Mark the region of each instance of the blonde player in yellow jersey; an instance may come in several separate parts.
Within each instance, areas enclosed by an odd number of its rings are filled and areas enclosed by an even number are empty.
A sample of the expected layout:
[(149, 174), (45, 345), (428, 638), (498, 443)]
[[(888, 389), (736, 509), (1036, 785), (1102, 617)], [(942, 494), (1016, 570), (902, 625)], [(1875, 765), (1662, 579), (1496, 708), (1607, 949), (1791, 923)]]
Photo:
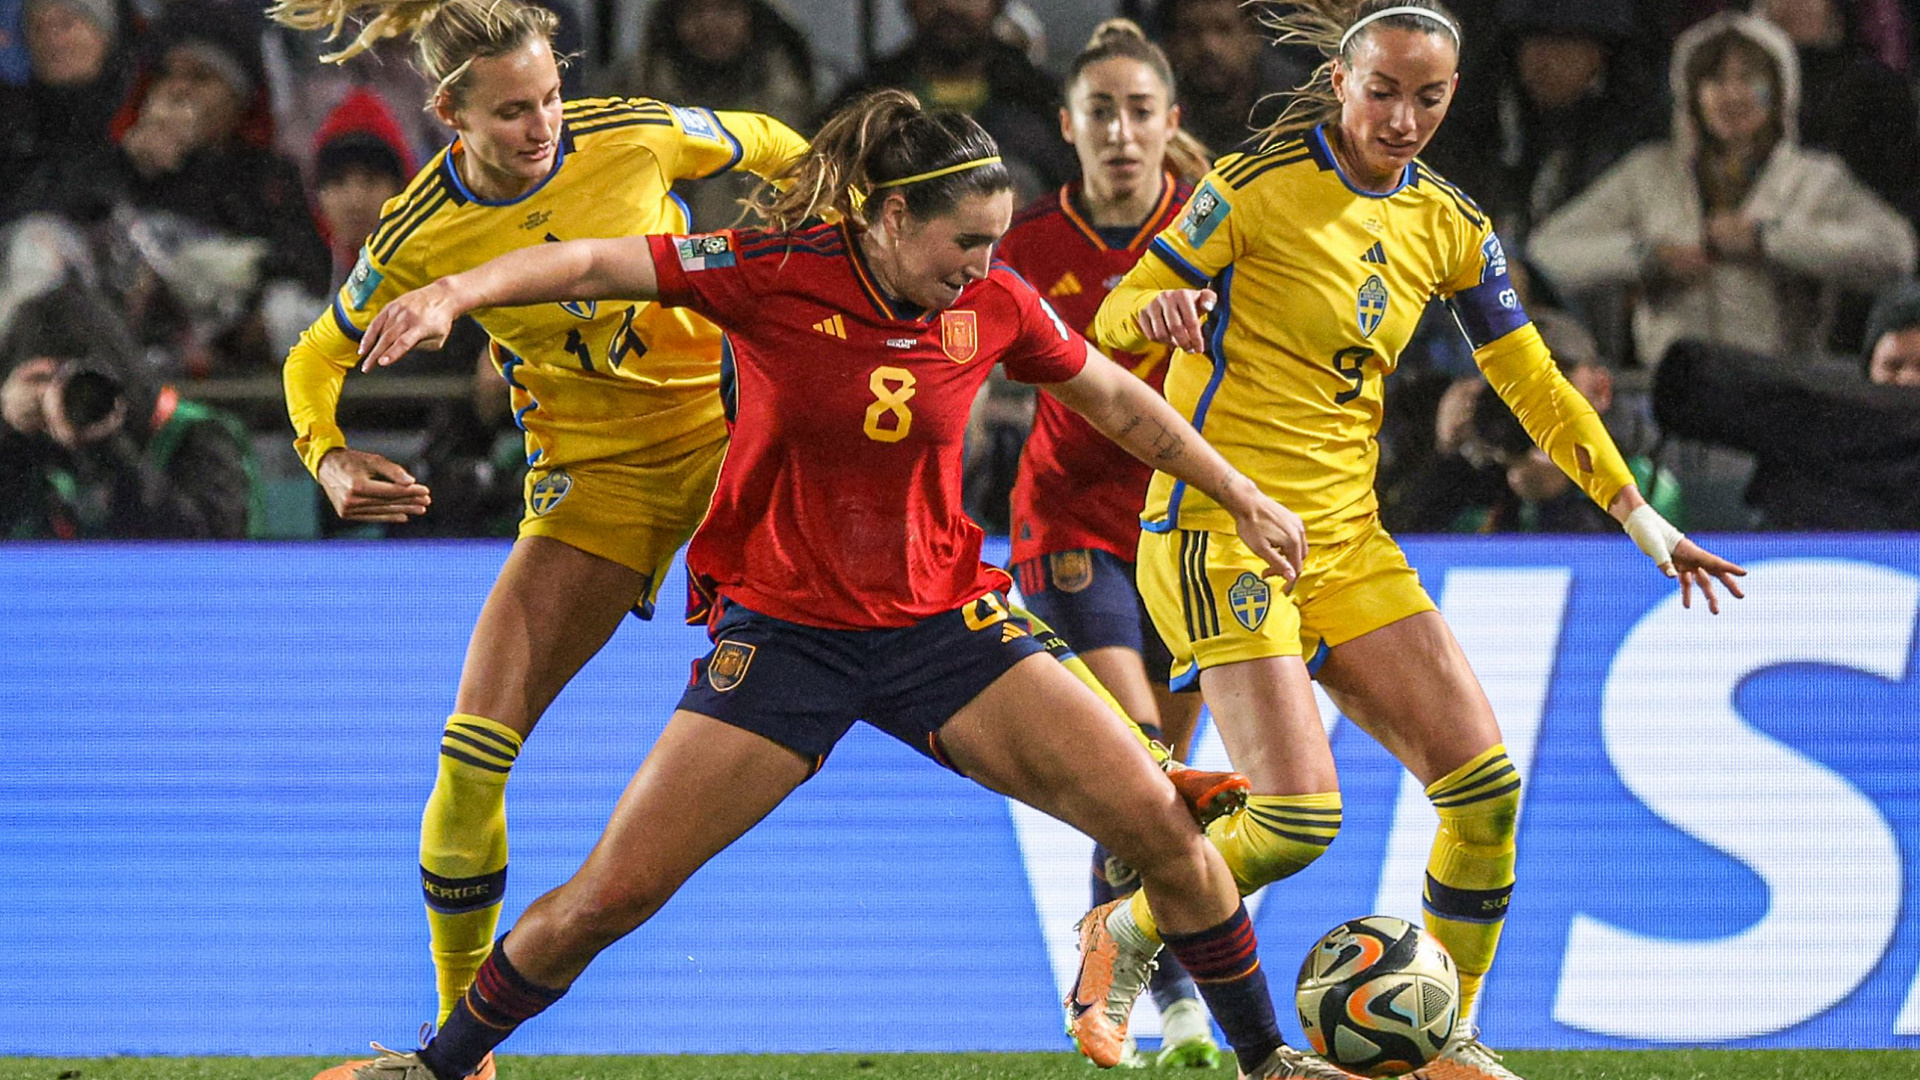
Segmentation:
[[(423, 821), (420, 861), (443, 1022), (491, 948), (508, 863), (504, 788), (517, 753), (552, 700), (631, 612), (647, 618), (668, 563), (705, 514), (726, 442), (718, 329), (697, 315), (648, 303), (588, 301), (476, 312), (508, 384), (529, 457), (525, 518), (474, 629)], [(804, 139), (768, 116), (671, 106), (647, 99), (561, 100), (552, 11), (518, 0), (282, 0), (272, 15), (292, 28), (337, 30), (352, 15), (373, 16), (355, 41), (332, 59), (345, 59), (384, 36), (411, 35), (422, 71), (436, 84), (430, 107), (458, 136), (385, 209), (349, 280), (285, 361), (285, 387), (298, 450), (343, 519), (400, 523), (429, 510), (429, 492), (400, 466), (377, 454), (351, 449), (335, 419), (336, 403), (364, 329), (393, 297), (517, 248), (563, 240), (691, 230), (671, 183), (741, 168), (772, 176), (807, 149)]]
[[(1343, 710), (1421, 780), (1440, 817), (1423, 899), (1427, 926), (1453, 953), (1468, 1008), (1492, 961), (1512, 886), (1520, 782), (1491, 709), (1459, 646), (1393, 540), (1380, 526), (1373, 486), (1384, 377), (1392, 371), (1430, 297), (1447, 300), (1485, 375), (1537, 442), (1691, 598), (1696, 587), (1717, 612), (1716, 579), (1737, 598), (1741, 568), (1689, 542), (1646, 503), (1597, 415), (1559, 373), (1516, 297), (1499, 240), (1475, 203), (1416, 159), (1446, 114), (1456, 84), (1461, 30), (1437, 0), (1305, 0), (1268, 10), (1282, 40), (1313, 43), (1329, 58), (1254, 152), (1222, 157), (1175, 221), (1101, 306), (1091, 334), (1105, 348), (1137, 351), (1157, 342), (1178, 346), (1165, 389), (1170, 400), (1230, 461), (1305, 520), (1310, 551), (1291, 594), (1281, 592), (1241, 548), (1221, 510), (1195, 490), (1157, 473), (1146, 496), (1137, 579), (1154, 621), (1173, 654), (1175, 686), (1197, 679), (1235, 765), (1254, 785), (1248, 809), (1209, 828), (1245, 892), (1308, 866), (1335, 837), (1342, 814), (1336, 771), (1309, 684), (1311, 670)], [(1082, 1014), (1081, 1047), (1111, 1045), (1159, 941), (1150, 911), (1143, 898), (1095, 910), (1082, 926), (1083, 984), (1108, 986), (1107, 1009)], [(1515, 1080), (1466, 1022), (1438, 1058), (1415, 1074), (1426, 1080)], [(1303, 1075), (1341, 1076), (1316, 1059)]]

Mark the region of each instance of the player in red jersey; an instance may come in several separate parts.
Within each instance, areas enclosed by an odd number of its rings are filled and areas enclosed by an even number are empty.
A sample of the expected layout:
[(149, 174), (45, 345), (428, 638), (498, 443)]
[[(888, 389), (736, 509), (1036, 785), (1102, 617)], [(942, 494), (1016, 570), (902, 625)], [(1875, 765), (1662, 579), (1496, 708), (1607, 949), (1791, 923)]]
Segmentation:
[[(1185, 759), (1201, 706), (1198, 693), (1173, 694), (1166, 686), (1172, 658), (1151, 623), (1132, 578), (1142, 504), (1152, 471), (1056, 399), (1041, 393), (1012, 494), (1012, 569), (1026, 606), (1063, 636), (1134, 721)], [(1131, 268), (1149, 242), (1176, 218), (1210, 163), (1204, 147), (1181, 130), (1173, 76), (1165, 55), (1129, 20), (1103, 22), (1070, 67), (1061, 132), (1079, 156), (1082, 178), (1038, 199), (1017, 215), (999, 254), (1043, 294), (1071, 326), (1085, 331), (1113, 284)], [(1219, 1056), (1197, 988), (1175, 959), (1167, 958), (1154, 971), (1150, 988), (1163, 1020), (1158, 1065), (1214, 1067)], [(1112, 900), (1138, 885), (1131, 869), (1096, 844), (1091, 874), (1094, 907)], [(1145, 354), (1113, 353), (1112, 358), (1161, 393), (1170, 349), (1158, 345)]]
[[(711, 510), (688, 551), (690, 569), (715, 589), (714, 648), (696, 664), (692, 685), (624, 795), (600, 841), (573, 879), (534, 902), (491, 954), (444, 1028), (417, 1052), (384, 1054), (355, 1074), (363, 1080), (460, 1080), (517, 1026), (555, 1002), (598, 952), (645, 922), (696, 869), (750, 828), (823, 764), (827, 752), (856, 719), (864, 719), (951, 768), (1085, 830), (1138, 868), (1171, 950), (1197, 975), (1249, 1076), (1292, 1076), (1295, 1053), (1280, 1043), (1251, 925), (1228, 871), (1150, 756), (1100, 699), (1008, 620), (999, 591), (1007, 575), (980, 562), (981, 533), (960, 509), (961, 451), (968, 408), (992, 364), (1045, 387), (1117, 441), (1235, 508), (1244, 538), (1285, 579), (1304, 556), (1299, 520), (1240, 477), (1158, 396), (1069, 330), (1021, 278), (990, 258), (1011, 217), (1011, 181), (989, 137), (962, 113), (924, 113), (910, 94), (885, 90), (856, 102), (827, 124), (764, 207), (776, 230), (555, 243), (522, 249), (398, 299), (380, 313), (363, 339), (365, 362), (380, 365), (442, 339), (455, 318), (472, 308), (624, 296), (694, 308), (725, 329), (734, 435)], [(1078, 996), (1099, 1008), (1113, 981), (1094, 963)], [(828, 210), (843, 223), (800, 227)]]

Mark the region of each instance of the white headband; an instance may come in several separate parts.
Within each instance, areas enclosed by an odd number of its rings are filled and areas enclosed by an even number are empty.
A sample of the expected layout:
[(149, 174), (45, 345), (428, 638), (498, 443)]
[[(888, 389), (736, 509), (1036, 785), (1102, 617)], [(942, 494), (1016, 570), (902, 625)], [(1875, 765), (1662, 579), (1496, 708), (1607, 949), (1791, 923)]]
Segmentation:
[(1377, 11), (1355, 22), (1345, 33), (1340, 41), (1338, 50), (1341, 54), (1358, 32), (1374, 21), (1395, 16), (1413, 16), (1422, 17), (1439, 24), (1455, 39), (1457, 48), (1460, 44), (1459, 33), (1453, 22), (1443, 15), (1430, 9), (1414, 6), (1398, 6)]

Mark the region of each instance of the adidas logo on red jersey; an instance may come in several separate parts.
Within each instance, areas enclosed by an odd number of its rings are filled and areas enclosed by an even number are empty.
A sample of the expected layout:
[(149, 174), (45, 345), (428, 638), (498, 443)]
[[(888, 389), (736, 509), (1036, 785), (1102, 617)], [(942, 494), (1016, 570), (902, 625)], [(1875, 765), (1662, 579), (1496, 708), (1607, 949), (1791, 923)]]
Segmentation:
[(836, 314), (827, 319), (812, 325), (813, 330), (845, 341), (847, 336), (842, 315)]
[(1058, 279), (1048, 291), (1048, 297), (1060, 297), (1078, 295), (1083, 291), (1083, 287), (1073, 272), (1069, 270)]

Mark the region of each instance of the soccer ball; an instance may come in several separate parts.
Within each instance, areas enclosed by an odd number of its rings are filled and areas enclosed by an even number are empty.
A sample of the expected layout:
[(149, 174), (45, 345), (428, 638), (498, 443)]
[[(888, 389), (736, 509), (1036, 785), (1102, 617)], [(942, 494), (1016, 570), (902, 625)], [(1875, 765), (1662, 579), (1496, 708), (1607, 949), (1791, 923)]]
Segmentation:
[(1370, 916), (1342, 923), (1322, 937), (1306, 956), (1297, 981), (1296, 1002), (1302, 1027), (1314, 1050), (1338, 1067), (1368, 1078), (1410, 1073), (1435, 1057), (1453, 1034), (1458, 1019), (1459, 991), (1455, 966), (1448, 952), (1431, 934), (1403, 920), (1387, 916)]

